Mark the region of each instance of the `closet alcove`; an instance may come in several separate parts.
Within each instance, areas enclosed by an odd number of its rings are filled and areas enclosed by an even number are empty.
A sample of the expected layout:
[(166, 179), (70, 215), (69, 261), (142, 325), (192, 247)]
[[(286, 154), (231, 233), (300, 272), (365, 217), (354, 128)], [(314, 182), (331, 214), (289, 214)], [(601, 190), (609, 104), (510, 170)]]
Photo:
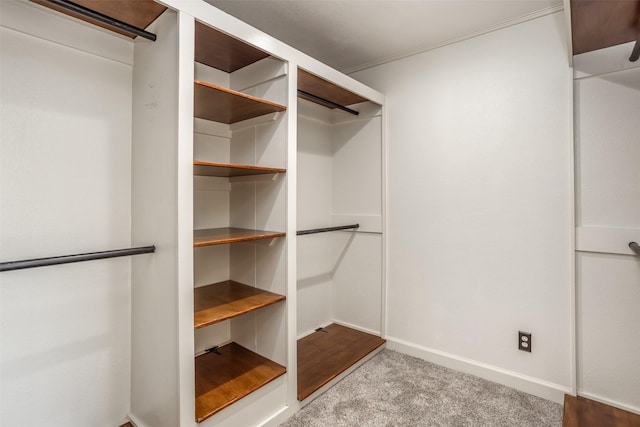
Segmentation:
[[(381, 106), (304, 70), (298, 69), (298, 129), (297, 222), (299, 231), (297, 239), (297, 370), (297, 397), (301, 402), (311, 397), (334, 379), (380, 349), (385, 341), (381, 337), (382, 323), (383, 237), (382, 233), (383, 155)], [(340, 227), (345, 225), (358, 225), (352, 229), (332, 231), (331, 227)]]

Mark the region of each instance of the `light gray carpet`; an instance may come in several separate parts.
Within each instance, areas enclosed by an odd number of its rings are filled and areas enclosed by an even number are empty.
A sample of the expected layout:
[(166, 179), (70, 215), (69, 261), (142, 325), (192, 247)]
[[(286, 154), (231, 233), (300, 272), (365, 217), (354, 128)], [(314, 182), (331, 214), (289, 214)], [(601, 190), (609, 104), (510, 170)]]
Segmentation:
[(406, 426), (504, 426), (514, 427), (529, 426), (542, 427), (562, 425), (562, 406), (558, 404), (488, 381), (452, 370), (409, 356), (388, 350), (384, 350), (285, 422), (280, 427), (321, 427), (360, 426), (373, 427)]

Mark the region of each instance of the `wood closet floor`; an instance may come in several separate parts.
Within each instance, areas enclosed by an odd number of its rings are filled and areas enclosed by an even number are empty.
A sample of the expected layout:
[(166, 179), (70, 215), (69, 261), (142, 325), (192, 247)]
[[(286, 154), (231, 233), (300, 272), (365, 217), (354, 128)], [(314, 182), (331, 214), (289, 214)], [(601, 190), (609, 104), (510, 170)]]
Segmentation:
[(565, 395), (564, 404), (563, 427), (640, 427), (640, 415), (636, 414), (585, 398)]

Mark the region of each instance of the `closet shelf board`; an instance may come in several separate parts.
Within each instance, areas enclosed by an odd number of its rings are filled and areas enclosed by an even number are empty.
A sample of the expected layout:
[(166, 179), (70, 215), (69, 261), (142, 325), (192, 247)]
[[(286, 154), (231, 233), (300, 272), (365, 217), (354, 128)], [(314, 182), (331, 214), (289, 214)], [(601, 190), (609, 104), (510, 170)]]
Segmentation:
[(268, 174), (274, 174), (285, 173), (287, 169), (269, 167), (255, 166), (251, 165), (233, 164), (218, 163), (201, 161), (194, 161), (194, 175), (201, 176), (228, 177), (244, 176)]
[(285, 232), (280, 232), (259, 230), (228, 227), (218, 228), (198, 230), (194, 230), (194, 247), (198, 247), (251, 241), (287, 236)]
[(247, 313), (285, 300), (285, 296), (229, 280), (194, 289), (194, 328), (197, 329)]
[[(298, 89), (316, 96), (330, 101), (339, 105), (346, 106), (368, 101), (368, 99), (362, 97), (334, 84), (312, 74), (301, 69), (298, 69)], [(319, 104), (325, 106), (327, 105), (321, 104)]]
[(226, 72), (230, 73), (265, 58), (270, 56), (270, 55), (248, 44), (201, 23), (196, 21), (195, 30), (195, 61)]
[(195, 362), (195, 405), (196, 421), (201, 422), (216, 413), (254, 391), (274, 380), (286, 372), (286, 368), (247, 349), (235, 343), (231, 343), (219, 348), (219, 354), (212, 352), (196, 357)]
[(278, 104), (210, 83), (196, 80), (194, 84), (194, 117), (226, 124), (231, 124), (268, 114), (278, 112), (285, 111), (286, 107)]
[[(145, 29), (168, 8), (152, 0), (73, 0), (74, 3), (141, 29)], [(43, 0), (30, 0), (36, 3), (45, 6), (62, 13), (126, 36), (133, 38), (131, 34), (85, 16), (74, 12)]]
[(332, 324), (324, 328), (324, 332), (319, 331), (298, 340), (297, 345), (298, 377), (297, 381), (298, 387), (298, 400), (302, 401), (353, 365), (386, 342), (386, 340), (376, 336), (336, 324)]

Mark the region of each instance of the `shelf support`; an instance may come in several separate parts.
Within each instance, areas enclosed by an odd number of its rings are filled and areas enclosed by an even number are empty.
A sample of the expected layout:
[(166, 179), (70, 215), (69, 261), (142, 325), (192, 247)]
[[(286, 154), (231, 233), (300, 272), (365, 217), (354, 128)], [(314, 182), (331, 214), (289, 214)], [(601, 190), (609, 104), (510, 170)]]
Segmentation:
[(298, 96), (311, 101), (316, 102), (330, 108), (336, 108), (354, 115), (359, 115), (359, 112), (355, 110), (349, 108), (312, 94), (308, 92), (298, 89)]
[(636, 242), (630, 242), (628, 245), (631, 250), (638, 256), (640, 256), (640, 245)]
[(135, 255), (155, 252), (155, 246), (140, 247), (105, 251), (70, 255), (43, 258), (6, 262), (0, 263), (0, 272), (39, 267), (79, 262)]
[(353, 229), (358, 229), (360, 224), (353, 224), (351, 225), (339, 226), (323, 228), (303, 230), (297, 231), (298, 236), (302, 235), (315, 234), (319, 233), (335, 231)]
[(45, 2), (69, 11), (86, 17), (92, 20), (99, 22), (117, 30), (125, 32), (133, 36), (139, 36), (152, 41), (156, 41), (156, 35), (117, 19), (108, 16), (93, 10), (67, 0), (42, 0)]

